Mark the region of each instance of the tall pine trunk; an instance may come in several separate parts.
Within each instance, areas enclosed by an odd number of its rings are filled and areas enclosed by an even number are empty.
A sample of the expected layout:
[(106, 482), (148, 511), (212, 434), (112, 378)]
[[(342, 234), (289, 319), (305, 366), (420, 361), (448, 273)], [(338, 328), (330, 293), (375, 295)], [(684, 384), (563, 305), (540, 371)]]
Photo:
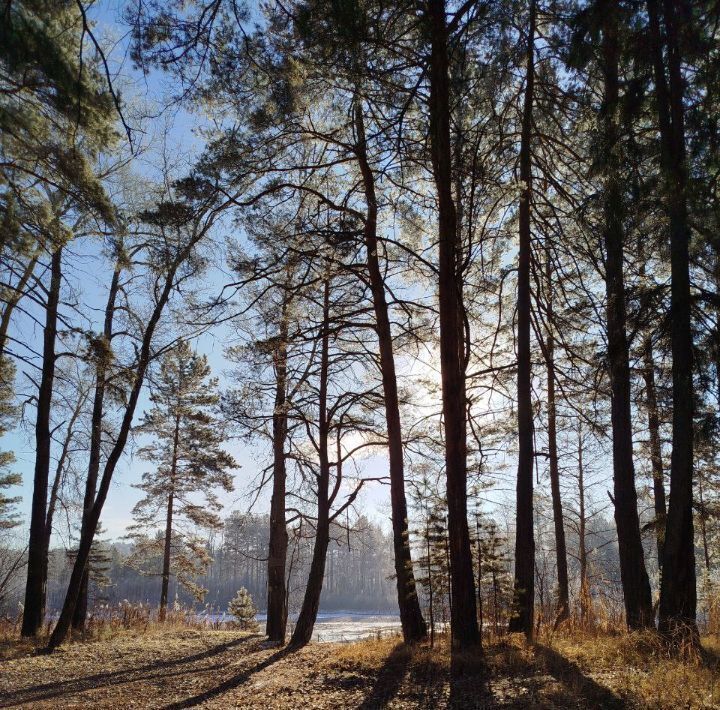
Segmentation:
[(172, 523), (173, 519), (174, 497), (174, 490), (171, 489), (168, 496), (166, 515), (166, 523), (164, 536), (163, 559), (161, 578), (161, 591), (159, 609), (159, 622), (165, 621), (168, 598), (170, 574), (171, 558)]
[(522, 186), (519, 208), (519, 243), (517, 311), (517, 404), (518, 452), (514, 593), (514, 608), (510, 623), (510, 631), (523, 632), (528, 638), (532, 638), (534, 627), (534, 597), (535, 551), (533, 516), (533, 478), (534, 458), (530, 339), (531, 329), (531, 295), (530, 286), (532, 253), (530, 220), (532, 193), (532, 178), (531, 141), (533, 118), (534, 88), (534, 56), (536, 4), (531, 0), (526, 63), (526, 81), (522, 119), (520, 155), (520, 178)]
[(329, 538), (330, 516), (329, 487), (330, 467), (328, 447), (329, 429), (327, 398), (329, 367), (329, 282), (326, 278), (324, 286), (323, 315), (319, 394), (318, 439), (319, 471), (317, 478), (317, 523), (312, 560), (302, 606), (289, 646), (293, 648), (299, 648), (310, 642), (318, 611), (323, 584)]
[(404, 473), (404, 455), (398, 393), (391, 328), (385, 290), (385, 285), (378, 258), (377, 217), (377, 204), (374, 177), (368, 160), (362, 104), (359, 96), (355, 103), (356, 153), (362, 176), (367, 208), (364, 235), (368, 273), (370, 282), (375, 318), (375, 328), (378, 340), (388, 442), (394, 557), (399, 610), (404, 641), (410, 643), (420, 640), (427, 635), (427, 627), (421, 611), (416, 586), (411, 555)]
[(548, 453), (555, 538), (557, 580), (558, 584), (558, 594), (555, 625), (558, 625), (569, 617), (569, 588), (566, 541), (562, 499), (560, 487), (559, 462), (557, 442), (556, 381), (554, 325), (552, 268), (550, 250), (546, 249), (545, 277), (547, 292), (547, 313), (548, 327), (545, 348), (547, 379), (548, 441)]
[(655, 378), (655, 366), (651, 336), (647, 336), (643, 345), (643, 377), (645, 385), (645, 403), (648, 420), (649, 444), (653, 485), (654, 510), (655, 514), (655, 527), (659, 567), (662, 571), (663, 548), (666, 520), (666, 498), (665, 491), (659, 416)]
[(178, 454), (180, 434), (180, 412), (181, 402), (177, 401), (178, 411), (175, 417), (175, 421), (171, 467), (169, 478), (169, 485), (164, 538), (162, 571), (161, 576), (161, 591), (159, 609), (159, 621), (163, 622), (166, 617), (170, 576), (173, 520)]
[(477, 554), (477, 594), (478, 616), (479, 633), (482, 639), (484, 621), (484, 612), (482, 590), (483, 568), (483, 552), (482, 548), (480, 520), (479, 515), (476, 513), (476, 532)]
[(285, 641), (287, 618), (286, 566), (288, 543), (288, 535), (286, 521), (286, 481), (287, 477), (285, 447), (287, 435), (287, 354), (288, 324), (287, 305), (288, 296), (284, 294), (283, 299), (278, 340), (274, 355), (275, 383), (275, 397), (272, 426), (273, 446), (273, 484), (270, 511), (270, 530), (267, 575), (268, 583), (266, 634), (271, 642), (282, 645)]
[(464, 352), (462, 348), (461, 289), (458, 271), (457, 217), (452, 192), (448, 37), (445, 0), (428, 0), (426, 21), (431, 47), (429, 74), (430, 88), (430, 145), (434, 179), (438, 197), (440, 351), (442, 390), (451, 568), (451, 631), (453, 647), (466, 648), (479, 644), (480, 640), (477, 622), (473, 567), (467, 518), (466, 405), (464, 375)]
[(46, 313), (43, 342), (43, 357), (40, 383), (38, 392), (35, 430), (36, 450), (28, 554), (26, 587), (21, 634), (26, 637), (38, 635), (44, 620), (47, 586), (47, 558), (46, 533), (49, 473), (51, 458), (51, 410), (56, 358), (55, 348), (57, 333), (58, 310), (62, 278), (62, 261), (63, 249), (61, 245), (56, 247), (51, 256), (50, 283), (47, 292)]
[(601, 111), (601, 127), (605, 159), (604, 172), (605, 183), (603, 199), (607, 310), (608, 359), (611, 387), (611, 410), (613, 450), (614, 505), (620, 561), (620, 569), (627, 624), (631, 630), (654, 625), (650, 584), (645, 565), (637, 503), (633, 454), (629, 352), (626, 330), (626, 297), (624, 281), (624, 209), (620, 174), (618, 114), (619, 106), (619, 84), (618, 69), (619, 53), (617, 19), (619, 8), (616, 0), (607, 7), (604, 16), (602, 47), (604, 87), (604, 102)]
[[(90, 512), (95, 498), (101, 458), (102, 430), (107, 373), (110, 357), (114, 315), (121, 270), (121, 255), (116, 261), (108, 293), (104, 315), (102, 351), (96, 354), (97, 359), (95, 378), (95, 388), (90, 428), (90, 446), (83, 504), (83, 513), (81, 525), (81, 536), (86, 533)], [(89, 568), (85, 568), (72, 621), (72, 627), (80, 632), (84, 629), (88, 608)], [(122, 253), (122, 242), (119, 248)]]
[(579, 591), (580, 616), (583, 624), (587, 624), (589, 620), (591, 611), (590, 607), (591, 597), (589, 592), (588, 569), (586, 538), (586, 519), (584, 470), (582, 428), (582, 423), (578, 420), (578, 485), (579, 519), (578, 533), (580, 586)]
[[(667, 636), (677, 635), (697, 641), (696, 611), (697, 601), (693, 517), (693, 374), (689, 257), (690, 232), (687, 207), (687, 176), (682, 78), (678, 22), (689, 14), (680, 0), (663, 0), (664, 34), (660, 28), (658, 0), (648, 0), (647, 4), (653, 50), (656, 100), (660, 133), (661, 156), (665, 193), (664, 197), (670, 223), (671, 292), (671, 333), (673, 396), (673, 424), (669, 503), (664, 543), (659, 612), (659, 629)], [(664, 54), (667, 55), (667, 77)]]
[(703, 488), (703, 476), (698, 476), (698, 513), (700, 525), (700, 532), (703, 548), (703, 554), (706, 572), (709, 574), (711, 570), (710, 554), (708, 538), (707, 523), (708, 513), (704, 499)]
[(435, 641), (434, 584), (432, 570), (432, 559), (430, 522), (430, 513), (426, 509), (426, 525), (425, 529), (426, 557), (427, 562), (426, 573), (428, 592), (429, 615), (430, 629), (430, 647), (433, 648)]

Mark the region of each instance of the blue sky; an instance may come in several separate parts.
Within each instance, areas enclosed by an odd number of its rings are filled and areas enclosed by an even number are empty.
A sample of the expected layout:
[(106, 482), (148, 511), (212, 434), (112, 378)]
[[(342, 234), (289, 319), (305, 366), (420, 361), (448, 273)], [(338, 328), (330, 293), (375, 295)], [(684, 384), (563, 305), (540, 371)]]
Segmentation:
[[(184, 174), (203, 147), (201, 130), (209, 127), (207, 116), (192, 114), (176, 104), (165, 108), (166, 99), (176, 90), (169, 75), (157, 73), (144, 76), (133, 68), (127, 54), (128, 28), (122, 23), (122, 12), (127, 3), (120, 0), (101, 0), (92, 7), (91, 16), (97, 21), (97, 36), (108, 51), (109, 63), (116, 82), (129, 104), (140, 104), (155, 118), (135, 122), (127, 111), (128, 120), (136, 130), (137, 144), (142, 144), (146, 151), (133, 160), (133, 170), (149, 177), (157, 177), (156, 165), (164, 146), (169, 158), (175, 163), (178, 175)], [(148, 464), (133, 457), (131, 445), (119, 466), (101, 519), (108, 538), (118, 538), (131, 520), (131, 510), (141, 493), (134, 488)], [(250, 501), (248, 491), (260, 470), (267, 463), (268, 449), (253, 447), (231, 438), (226, 445), (242, 467), (236, 474), (236, 491), (225, 499), (226, 513), (233, 509), (246, 510)], [(3, 447), (14, 450), (17, 457), (17, 469), (23, 476), (21, 512), (27, 521), (31, 502), (34, 447), (32, 424), (33, 411), (28, 408), (26, 429), (10, 432)], [(72, 277), (87, 306), (98, 306), (104, 297), (105, 270), (94, 268), (100, 246), (84, 243), (77, 246), (86, 255)], [(208, 356), (211, 367), (224, 384), (226, 368), (230, 367), (223, 354), (232, 334), (228, 327), (220, 327), (198, 339), (193, 345)], [(365, 489), (358, 502), (365, 512), (385, 526), (389, 527), (389, 492), (387, 487), (372, 483)], [(219, 247), (216, 260), (203, 285), (208, 294), (219, 292), (229, 276)], [(39, 346), (42, 336), (40, 326), (21, 319), (15, 325), (15, 335)], [(399, 374), (417, 373), (418, 367), (424, 376), (433, 378), (433, 354), (429, 351), (424, 362), (399, 362)], [(506, 501), (512, 496), (512, 484), (506, 483), (488, 494), (499, 508), (507, 513)], [(386, 474), (387, 464), (384, 456), (374, 456), (363, 462), (362, 469), (374, 476)], [(513, 466), (513, 452), (504, 452), (497, 458), (510, 470)], [(268, 510), (268, 494), (260, 498), (254, 510), (260, 512)], [(148, 400), (144, 396), (137, 410), (135, 424), (139, 421)], [(220, 229), (216, 234), (217, 245), (224, 244), (224, 235)], [(439, 408), (439, 399), (427, 402), (428, 408)], [(233, 225), (233, 235), (242, 237)], [(163, 142), (162, 137), (166, 131), (169, 140)]]
[[(116, 86), (122, 87), (123, 96), (133, 102), (138, 101), (158, 114), (154, 121), (134, 122), (127, 113), (128, 121), (135, 130), (136, 142), (150, 148), (133, 163), (133, 170), (153, 178), (153, 160), (161, 149), (162, 132), (167, 129), (167, 154), (178, 163), (178, 172), (190, 165), (204, 144), (197, 130), (207, 125), (207, 120), (199, 115), (190, 114), (181, 107), (163, 108), (165, 100), (174, 90), (169, 76), (155, 73), (145, 77), (133, 68), (127, 53), (127, 28), (122, 21), (122, 12), (127, 3), (118, 0), (103, 0), (91, 7), (90, 15), (96, 23), (96, 33), (107, 53)], [(131, 455), (132, 447), (128, 446), (127, 451), (116, 471), (101, 522), (107, 538), (121, 537), (131, 520), (131, 509), (142, 493), (133, 487), (149, 464)], [(14, 469), (23, 476), (23, 484), (12, 492), (23, 497), (18, 507), (27, 529), (32, 497), (32, 485), (35, 456), (33, 423), (34, 411), (27, 407), (25, 423), (4, 437), (3, 448), (14, 451), (17, 460)], [(266, 460), (267, 452), (231, 438), (226, 446), (241, 466), (236, 475), (236, 491), (224, 498), (226, 512), (236, 509), (246, 510), (249, 504), (248, 489)], [(68, 275), (68, 286), (79, 289), (85, 306), (98, 307), (104, 298), (103, 273), (93, 267), (99, 258), (99, 245), (84, 241), (76, 247), (76, 254), (84, 250), (82, 258)], [(227, 328), (219, 328), (197, 339), (193, 346), (207, 355), (213, 372), (222, 379), (228, 364), (223, 354), (231, 333)], [(27, 318), (17, 318), (12, 335), (39, 348), (42, 342), (42, 328)], [(383, 487), (375, 486), (364, 497), (369, 507), (383, 518), (387, 495)], [(210, 291), (219, 290), (224, 282), (221, 260), (208, 275), (204, 287)], [(18, 390), (30, 392), (29, 381), (18, 367)], [(269, 506), (268, 495), (259, 497), (255, 510), (263, 513)], [(61, 515), (59, 514), (57, 542), (67, 542)], [(136, 424), (148, 403), (146, 392), (138, 407), (135, 419)], [(384, 463), (381, 456), (369, 462), (373, 468)]]
[[(162, 134), (167, 131), (167, 150), (170, 158), (177, 161), (178, 175), (190, 165), (204, 144), (197, 130), (207, 126), (207, 118), (192, 114), (177, 105), (164, 109), (165, 100), (175, 89), (168, 75), (154, 73), (145, 77), (133, 68), (128, 56), (128, 29), (121, 19), (126, 3), (119, 0), (103, 0), (92, 6), (90, 14), (96, 23), (97, 37), (105, 48), (116, 86), (121, 87), (124, 98), (131, 103), (139, 102), (158, 117), (135, 123), (127, 112), (128, 121), (136, 131), (135, 140), (147, 149), (133, 164), (133, 171), (154, 178), (153, 161), (157, 159), (162, 148)], [(107, 538), (121, 537), (131, 520), (131, 509), (142, 493), (133, 487), (149, 464), (132, 455), (133, 446), (129, 446), (117, 469), (101, 520)], [(29, 520), (35, 453), (33, 423), (34, 411), (27, 407), (25, 423), (6, 435), (3, 448), (14, 451), (17, 461), (14, 469), (23, 476), (23, 484), (17, 492), (23, 498), (18, 507), (24, 521), (22, 536)], [(105, 297), (102, 269), (94, 268), (100, 258), (100, 245), (84, 240), (74, 247), (75, 254), (83, 254), (67, 278), (68, 287), (78, 289), (85, 305), (96, 309)], [(248, 491), (258, 473), (267, 461), (268, 450), (250, 446), (236, 439), (229, 439), (226, 449), (234, 455), (241, 467), (236, 474), (236, 491), (225, 498), (225, 511), (247, 509), (250, 501)], [(230, 329), (221, 327), (196, 339), (194, 347), (207, 355), (214, 373), (223, 381), (228, 365), (223, 352), (231, 337)], [(371, 484), (359, 499), (367, 514), (388, 526), (389, 495), (385, 486)], [(39, 325), (25, 318), (17, 318), (13, 335), (40, 348), (43, 332)], [(224, 265), (220, 258), (206, 278), (204, 286), (208, 292), (219, 291), (225, 282)], [(383, 456), (373, 456), (363, 466), (379, 476), (388, 466)], [(61, 513), (57, 519), (56, 541), (67, 544), (66, 526)], [(18, 390), (30, 392), (29, 382), (18, 367)], [(265, 494), (259, 498), (254, 510), (264, 512), (269, 508), (269, 496)], [(138, 408), (135, 419), (136, 425), (148, 403), (146, 392)], [(223, 235), (218, 233), (219, 243), (223, 242)]]

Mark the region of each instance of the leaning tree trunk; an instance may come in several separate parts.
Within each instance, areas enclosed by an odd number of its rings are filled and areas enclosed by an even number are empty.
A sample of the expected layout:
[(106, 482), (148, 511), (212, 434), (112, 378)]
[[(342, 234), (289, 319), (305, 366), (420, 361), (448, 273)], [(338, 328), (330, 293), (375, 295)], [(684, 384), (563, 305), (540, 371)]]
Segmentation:
[(650, 584), (645, 565), (637, 503), (633, 454), (629, 349), (626, 332), (626, 296), (624, 282), (624, 249), (623, 200), (620, 179), (619, 140), (617, 118), (619, 99), (617, 15), (619, 11), (616, 0), (606, 9), (602, 43), (604, 86), (604, 100), (601, 126), (605, 159), (605, 186), (603, 198), (607, 309), (608, 356), (611, 387), (611, 412), (613, 447), (614, 506), (619, 550), (621, 576), (627, 624), (630, 629), (644, 628), (654, 624)]
[(430, 89), (430, 145), (434, 179), (438, 197), (440, 360), (441, 369), (449, 534), (450, 542), (452, 602), (451, 607), (451, 632), (453, 646), (467, 649), (480, 643), (477, 621), (473, 566), (467, 518), (466, 407), (464, 376), (464, 353), (462, 348), (461, 281), (458, 271), (457, 217), (452, 192), (448, 36), (445, 0), (428, 0), (426, 19), (431, 46), (429, 75)]
[(7, 299), (5, 306), (0, 317), (0, 361), (4, 358), (7, 345), (7, 336), (13, 312), (22, 298), (25, 294), (27, 285), (37, 265), (39, 255), (36, 251), (30, 258), (17, 284)]
[[(647, 0), (653, 51), (655, 84), (666, 207), (670, 223), (671, 294), (671, 335), (673, 394), (673, 426), (669, 502), (664, 543), (659, 612), (659, 629), (668, 637), (679, 637), (697, 643), (696, 607), (697, 603), (693, 516), (693, 375), (689, 251), (690, 231), (687, 207), (687, 176), (682, 77), (678, 23), (689, 14), (679, 0), (663, 0), (665, 48), (661, 31), (657, 0)], [(669, 83), (666, 76), (664, 53), (667, 53)]]
[(327, 278), (324, 285), (323, 318), (319, 394), (318, 437), (319, 473), (317, 480), (318, 513), (313, 555), (304, 597), (299, 617), (289, 644), (293, 648), (299, 648), (310, 642), (318, 611), (322, 590), (329, 538), (330, 516), (329, 488), (330, 466), (328, 449), (329, 427), (327, 401), (328, 373), (329, 369), (329, 283)]
[(44, 563), (43, 575), (46, 582), (48, 575), (49, 552), (52, 534), (54, 517), (58, 502), (65, 464), (71, 454), (70, 449), (75, 432), (75, 426), (84, 406), (86, 397), (83, 395), (78, 397), (75, 407), (68, 422), (60, 453), (56, 465), (48, 502), (45, 526), (44, 547), (43, 557)]
[(35, 432), (36, 449), (31, 516), (28, 550), (27, 576), (21, 635), (26, 636), (36, 636), (42, 626), (45, 609), (47, 578), (47, 565), (45, 540), (49, 475), (51, 456), (51, 410), (56, 357), (55, 350), (57, 331), (58, 310), (62, 277), (62, 257), (63, 249), (61, 245), (55, 248), (51, 258), (51, 279), (47, 293), (46, 314), (43, 344), (43, 357), (40, 384), (38, 392)]
[(77, 554), (70, 577), (64, 602), (57, 622), (48, 642), (47, 650), (52, 651), (64, 641), (69, 630), (81, 589), (83, 576), (88, 563), (93, 542), (115, 469), (125, 448), (147, 369), (151, 358), (151, 347), (154, 334), (172, 290), (178, 268), (188, 257), (193, 249), (205, 232), (201, 230), (181, 251), (171, 265), (166, 275), (164, 283), (144, 332), (135, 370), (135, 376), (115, 442), (108, 456), (95, 500), (87, 518), (87, 525), (81, 535)]
[(325, 468), (321, 462), (321, 470), (318, 480), (318, 518), (312, 560), (300, 614), (289, 644), (290, 648), (300, 648), (310, 642), (317, 617), (322, 590), (326, 559), (329, 542), (329, 515), (328, 488), (329, 468)]
[(275, 396), (272, 427), (273, 445), (273, 484), (270, 511), (270, 530), (267, 574), (268, 580), (266, 633), (271, 642), (281, 645), (285, 642), (287, 615), (286, 563), (287, 559), (288, 539), (286, 520), (286, 480), (287, 476), (285, 448), (287, 433), (287, 347), (288, 330), (287, 296), (283, 296), (278, 342), (274, 356), (275, 380)]
[(548, 453), (556, 553), (556, 562), (558, 585), (558, 594), (555, 625), (558, 625), (569, 617), (569, 588), (566, 541), (559, 471), (559, 461), (557, 443), (557, 426), (556, 393), (555, 389), (556, 379), (554, 351), (555, 345), (553, 330), (554, 326), (552, 269), (550, 252), (547, 248), (546, 266), (547, 314), (548, 325), (545, 348), (547, 379), (548, 439)]
[(367, 209), (364, 231), (367, 264), (375, 316), (375, 329), (377, 333), (384, 398), (388, 444), (394, 556), (399, 610), (404, 641), (410, 643), (420, 640), (427, 635), (427, 627), (421, 611), (416, 586), (411, 555), (404, 473), (404, 457), (398, 393), (391, 328), (385, 291), (385, 285), (378, 258), (377, 218), (377, 203), (373, 173), (368, 162), (363, 112), (361, 101), (358, 96), (355, 107), (355, 123), (357, 138), (355, 149), (363, 180)]
[(533, 0), (530, 7), (526, 68), (526, 82), (522, 120), (520, 154), (520, 178), (522, 186), (519, 208), (519, 240), (517, 318), (517, 393), (518, 453), (514, 593), (514, 608), (509, 627), (512, 632), (523, 632), (530, 640), (534, 630), (534, 597), (535, 551), (533, 517), (533, 476), (534, 458), (530, 339), (531, 325), (531, 302), (530, 279), (532, 254), (530, 214), (531, 210), (532, 188), (531, 136), (533, 119), (534, 85), (534, 54), (536, 7)]
[[(81, 527), (81, 536), (86, 533), (91, 509), (95, 498), (101, 458), (102, 430), (107, 373), (111, 355), (111, 346), (115, 308), (119, 285), (120, 274), (122, 269), (120, 256), (116, 261), (108, 293), (104, 317), (102, 344), (96, 354), (95, 388), (90, 427), (90, 445), (87, 476), (85, 486)], [(84, 629), (88, 607), (89, 569), (85, 568), (71, 626), (79, 632)], [(122, 241), (118, 249), (122, 252)]]

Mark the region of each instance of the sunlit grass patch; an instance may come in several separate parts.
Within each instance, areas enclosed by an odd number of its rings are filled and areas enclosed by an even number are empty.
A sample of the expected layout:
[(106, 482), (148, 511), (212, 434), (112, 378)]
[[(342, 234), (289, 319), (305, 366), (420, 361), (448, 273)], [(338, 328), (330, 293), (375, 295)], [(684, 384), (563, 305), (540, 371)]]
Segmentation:
[(642, 707), (662, 708), (695, 707), (700, 708), (720, 706), (720, 661), (718, 655), (719, 644), (716, 638), (703, 638), (703, 653), (687, 653), (681, 658), (671, 652), (655, 631), (594, 635), (588, 636), (578, 633), (557, 636), (552, 639), (552, 649), (628, 700)]

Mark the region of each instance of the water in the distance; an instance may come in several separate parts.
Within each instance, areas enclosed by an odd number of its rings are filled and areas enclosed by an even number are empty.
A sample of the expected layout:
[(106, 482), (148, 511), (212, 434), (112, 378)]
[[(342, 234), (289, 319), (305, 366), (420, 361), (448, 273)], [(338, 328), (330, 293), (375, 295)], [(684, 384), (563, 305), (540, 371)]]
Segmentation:
[(322, 642), (345, 642), (362, 640), (369, 638), (384, 637), (398, 634), (401, 630), (400, 620), (397, 616), (357, 614), (339, 612), (337, 613), (319, 614), (313, 631), (313, 641)]
[[(333, 642), (348, 642), (372, 638), (392, 636), (401, 633), (400, 618), (394, 615), (373, 614), (343, 611), (336, 612), (319, 612), (313, 634), (313, 641), (322, 643)], [(212, 614), (202, 616), (213, 622), (231, 621), (232, 617), (227, 614)], [(262, 629), (266, 620), (266, 614), (258, 614), (256, 618)], [(292, 632), (295, 618), (291, 618), (289, 622), (288, 637)]]

